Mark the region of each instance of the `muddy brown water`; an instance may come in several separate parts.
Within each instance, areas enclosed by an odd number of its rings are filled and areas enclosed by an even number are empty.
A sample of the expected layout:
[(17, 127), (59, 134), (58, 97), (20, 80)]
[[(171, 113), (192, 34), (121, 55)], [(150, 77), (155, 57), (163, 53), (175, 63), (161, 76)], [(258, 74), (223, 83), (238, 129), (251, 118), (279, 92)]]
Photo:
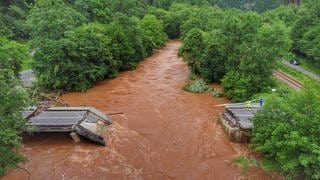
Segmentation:
[[(248, 153), (248, 147), (244, 145), (230, 143), (218, 122), (218, 113), (223, 111), (223, 108), (213, 106), (229, 102), (224, 98), (214, 98), (207, 94), (194, 94), (181, 90), (190, 73), (186, 64), (176, 54), (178, 49), (182, 44), (178, 41), (169, 41), (166, 46), (139, 64), (136, 70), (121, 73), (116, 79), (102, 81), (84, 93), (68, 93), (63, 96), (64, 101), (73, 106), (93, 106), (106, 113), (121, 112), (125, 114), (112, 116), (114, 124), (108, 127), (105, 137), (107, 141), (106, 147), (84, 140), (76, 145), (67, 134), (44, 134), (24, 137), (21, 152), (29, 159), (27, 163), (20, 165), (31, 173), (31, 179), (188, 179), (198, 179), (203, 180), (208, 179), (268, 179), (273, 178), (258, 168), (251, 168), (246, 176), (241, 176), (241, 169), (232, 164), (232, 158)], [(4, 179), (28, 179), (28, 174), (19, 168), (8, 172)]]

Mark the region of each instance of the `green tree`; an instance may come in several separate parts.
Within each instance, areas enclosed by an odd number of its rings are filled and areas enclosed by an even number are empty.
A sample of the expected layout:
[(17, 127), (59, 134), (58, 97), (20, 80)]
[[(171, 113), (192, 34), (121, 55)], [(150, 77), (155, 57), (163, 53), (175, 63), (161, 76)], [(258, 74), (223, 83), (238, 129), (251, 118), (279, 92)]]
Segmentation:
[(254, 126), (252, 133), (252, 144), (256, 150), (263, 153), (264, 155), (263, 163), (266, 168), (272, 170), (278, 170), (282, 172), (290, 179), (320, 179), (320, 175), (319, 171), (320, 167), (320, 146), (319, 131), (320, 123), (319, 119), (320, 109), (318, 90), (308, 87), (301, 93), (295, 93), (283, 98), (275, 96), (267, 100), (264, 107), (256, 114), (253, 120)]
[(319, 50), (320, 46), (320, 21), (318, 24), (314, 26), (307, 30), (300, 41), (301, 47), (302, 45), (301, 50), (308, 56), (312, 63), (319, 67), (320, 67), (320, 54)]
[(200, 29), (196, 28), (192, 28), (187, 34), (184, 40), (184, 42), (182, 46), (179, 50), (178, 54), (184, 58), (191, 70), (193, 74), (199, 75), (201, 70), (201, 64), (199, 60), (199, 59), (201, 56), (202, 52), (205, 47), (205, 46), (203, 38), (203, 33)]
[(17, 42), (8, 40), (4, 38), (0, 37), (0, 68), (3, 69), (11, 69), (17, 77), (21, 69), (21, 63), (25, 60), (29, 58), (30, 58), (27, 47)]
[(31, 10), (31, 12), (27, 20), (29, 25), (31, 28), (32, 41), (32, 45), (36, 48), (41, 48), (41, 45), (46, 44), (46, 40), (58, 40), (64, 37), (64, 33), (67, 31), (72, 30), (83, 23), (85, 19), (81, 14), (65, 4), (63, 0), (42, 0), (40, 1), (36, 1), (36, 3)]
[(271, 84), (272, 86), (272, 70), (275, 62), (288, 52), (291, 44), (291, 40), (289, 38), (289, 34), (287, 29), (284, 24), (278, 23), (273, 24), (265, 24), (260, 27), (256, 35), (254, 40), (251, 44), (247, 46), (243, 46), (240, 51), (241, 56), (239, 67), (236, 69), (229, 71), (222, 81), (226, 92), (229, 97), (236, 101), (244, 101), (248, 99), (253, 95), (268, 89)]
[(155, 16), (147, 14), (140, 22), (140, 25), (142, 29), (143, 33), (148, 44), (150, 44), (148, 48), (146, 45), (146, 43), (144, 43), (146, 48), (149, 53), (149, 55), (152, 51), (152, 49), (159, 48), (163, 46), (167, 39), (167, 37), (165, 33), (164, 32), (164, 28), (162, 22), (158, 20)]
[(0, 104), (1, 102), (0, 111), (0, 177), (10, 168), (17, 167), (18, 163), (23, 161), (24, 159), (15, 149), (20, 146), (21, 141), (21, 134), (24, 123), (21, 113), (23, 109), (28, 103), (28, 99), (25, 92), (19, 84), (12, 71), (7, 69), (0, 68)]
[(96, 21), (100, 22), (101, 23), (107, 23), (111, 21), (112, 16), (112, 12), (110, 8), (112, 8), (111, 3), (111, 1), (91, 0), (76, 0), (74, 4), (75, 4), (75, 8), (80, 12), (87, 18), (89, 22)]
[(115, 13), (112, 23), (108, 24), (106, 28), (106, 33), (111, 39), (111, 48), (114, 59), (118, 60), (119, 69), (122, 70), (134, 69), (139, 61), (141, 61), (147, 54), (146, 49), (143, 42), (143, 32), (139, 24), (139, 20), (133, 17), (129, 17), (121, 13)]
[(289, 5), (290, 6), (281, 6), (275, 9), (268, 11), (266, 11), (263, 15), (264, 22), (271, 23), (279, 20), (284, 22), (288, 27), (292, 27), (298, 17), (298, 7)]
[(295, 22), (292, 28), (291, 37), (294, 42), (294, 46), (293, 47), (295, 51), (299, 51), (303, 53), (305, 53), (305, 49), (304, 48), (305, 42), (303, 42), (303, 38), (305, 33), (314, 26), (318, 26), (316, 25), (320, 23), (319, 17), (320, 15), (320, 0), (315, 0), (313, 1), (308, 2), (310, 1), (305, 2), (299, 11), (297, 20)]
[(0, 36), (8, 38), (11, 38), (13, 36), (12, 32), (6, 25), (2, 20), (2, 19), (0, 14)]
[(147, 10), (147, 2), (144, 0), (119, 0), (115, 1), (113, 0), (109, 0), (107, 1), (111, 2), (112, 9), (114, 13), (119, 12), (124, 14), (130, 17), (133, 16), (139, 17), (141, 18), (146, 14)]
[(207, 35), (205, 39), (209, 39), (201, 56), (200, 59), (201, 66), (200, 71), (201, 76), (208, 82), (220, 82), (223, 77), (226, 73), (226, 69), (224, 65), (226, 60), (227, 60), (227, 55), (222, 52), (221, 47), (221, 38), (223, 35), (220, 30), (216, 30), (212, 31)]
[(165, 25), (165, 31), (169, 37), (173, 39), (176, 38), (180, 37), (181, 33), (180, 26), (191, 17), (194, 15), (194, 9), (192, 6), (185, 4), (178, 4), (174, 3), (170, 8), (166, 18)]
[(28, 3), (24, 0), (14, 0), (6, 1), (8, 0), (4, 0), (0, 2), (0, 27), (1, 27), (5, 28), (7, 32), (1, 35), (8, 38), (12, 38), (17, 40), (30, 38), (29, 37), (29, 29), (26, 25), (25, 21), (27, 17), (29, 11), (29, 7)]
[(198, 8), (194, 8), (192, 15), (192, 16), (181, 25), (180, 29), (182, 39), (192, 28), (196, 27), (203, 31), (210, 31), (213, 29), (218, 29), (220, 28), (222, 24), (221, 20), (224, 16), (224, 12), (219, 8), (218, 7), (204, 6), (205, 7)]
[[(105, 27), (100, 24), (90, 24), (81, 26), (75, 30), (66, 32), (66, 38), (58, 40), (51, 40), (49, 41), (39, 49), (35, 56), (36, 59), (42, 59), (42, 61), (38, 61), (36, 65), (34, 66), (38, 77), (38, 81), (46, 87), (50, 89), (57, 89), (85, 91), (94, 84), (97, 80), (101, 80), (107, 77), (114, 77), (117, 73), (117, 62), (113, 59), (110, 48), (111, 39), (105, 35)], [(49, 64), (51, 68), (47, 68)]]

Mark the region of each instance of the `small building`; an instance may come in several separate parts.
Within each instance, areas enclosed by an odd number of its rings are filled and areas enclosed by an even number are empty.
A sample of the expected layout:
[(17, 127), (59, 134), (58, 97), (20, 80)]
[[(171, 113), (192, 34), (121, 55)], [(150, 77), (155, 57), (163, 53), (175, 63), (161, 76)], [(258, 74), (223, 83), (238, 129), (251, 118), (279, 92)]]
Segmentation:
[(225, 108), (226, 112), (222, 113), (219, 114), (219, 121), (220, 123), (223, 127), (230, 141), (235, 142), (249, 142), (250, 140), (250, 132), (253, 127), (253, 123), (251, 119), (261, 107), (258, 103), (252, 103), (251, 108), (247, 109), (246, 105), (243, 103), (237, 103), (235, 104), (229, 104), (225, 105)]

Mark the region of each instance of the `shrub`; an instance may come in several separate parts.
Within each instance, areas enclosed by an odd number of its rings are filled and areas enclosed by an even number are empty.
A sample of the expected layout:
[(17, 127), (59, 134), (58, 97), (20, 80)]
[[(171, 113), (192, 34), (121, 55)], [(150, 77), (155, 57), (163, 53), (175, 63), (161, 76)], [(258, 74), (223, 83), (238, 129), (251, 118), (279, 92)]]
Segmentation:
[(1, 102), (0, 111), (0, 176), (2, 176), (8, 168), (12, 168), (17, 166), (19, 162), (23, 161), (24, 159), (21, 155), (16, 152), (16, 148), (19, 147), (21, 139), (20, 135), (24, 124), (25, 123), (21, 116), (21, 112), (28, 102), (28, 97), (27, 99), (26, 92), (19, 85), (18, 80), (14, 76), (13, 71), (11, 70), (0, 68), (0, 104)]
[(113, 77), (117, 74), (118, 70), (117, 62), (113, 59), (110, 48), (110, 44), (111, 40), (108, 36), (104, 35), (105, 29), (103, 25), (96, 23), (81, 26), (74, 31), (66, 32), (66, 38), (60, 39), (59, 41), (55, 40), (48, 40), (36, 54), (34, 58), (39, 59), (34, 66), (38, 77), (38, 80), (41, 84), (50, 89), (59, 89), (84, 91), (93, 85), (96, 81), (104, 79), (106, 77)]
[(207, 91), (209, 87), (208, 86), (206, 82), (202, 79), (198, 79), (196, 80), (195, 80), (189, 83), (183, 87), (183, 90), (190, 92), (200, 93), (203, 92)]
[(273, 170), (278, 170), (284, 173), (288, 178), (293, 179), (299, 178), (302, 179), (320, 179), (320, 140), (319, 135), (320, 123), (319, 119), (320, 109), (320, 104), (318, 91), (307, 86), (306, 90), (300, 93), (293, 93), (289, 96), (285, 96), (281, 97), (275, 96), (267, 100), (263, 108), (257, 113), (253, 119), (254, 127), (252, 133), (252, 144), (256, 150), (264, 154), (264, 158), (263, 162), (266, 169)]
[(17, 77), (21, 69), (22, 63), (24, 61), (30, 58), (27, 47), (17, 42), (8, 40), (4, 38), (0, 37), (0, 68), (3, 69), (11, 69)]
[(210, 91), (213, 97), (219, 97), (223, 96), (223, 92), (220, 90), (215, 88), (211, 88), (213, 89), (210, 89)]

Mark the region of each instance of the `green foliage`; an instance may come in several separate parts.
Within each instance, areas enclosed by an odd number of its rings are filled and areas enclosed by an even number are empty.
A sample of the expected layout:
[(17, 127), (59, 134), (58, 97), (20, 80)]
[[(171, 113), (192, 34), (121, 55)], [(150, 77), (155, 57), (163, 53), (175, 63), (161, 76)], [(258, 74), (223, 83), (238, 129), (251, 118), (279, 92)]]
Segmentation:
[(118, 12), (130, 17), (133, 16), (141, 18), (146, 14), (147, 8), (147, 4), (145, 0), (116, 0), (118, 1), (110, 0), (75, 0), (74, 4), (75, 8), (85, 16), (87, 17), (87, 18), (90, 22), (95, 21), (97, 21), (101, 23), (108, 23), (112, 21), (112, 16)]
[(238, 69), (229, 71), (225, 78), (222, 81), (226, 92), (228, 96), (232, 98), (236, 101), (244, 101), (249, 98), (256, 93), (266, 90), (272, 83), (271, 74), (272, 76), (272, 70), (277, 58), (282, 56), (288, 52), (291, 42), (288, 36), (285, 26), (279, 23), (273, 24), (265, 24), (261, 26), (256, 34), (256, 39), (252, 42), (251, 47), (247, 47), (241, 50), (242, 58)]
[(81, 14), (65, 4), (62, 0), (41, 0), (36, 2), (32, 9), (27, 21), (31, 29), (32, 41), (32, 45), (36, 48), (41, 48), (41, 46), (47, 43), (47, 40), (59, 40), (64, 37), (65, 32), (73, 29), (83, 23), (85, 19)]
[(165, 9), (169, 9), (174, 3), (186, 4), (191, 5), (209, 5), (208, 1), (206, 0), (153, 0), (155, 1), (151, 4), (154, 6)]
[(22, 62), (30, 59), (30, 57), (28, 53), (27, 47), (17, 42), (8, 40), (4, 38), (0, 37), (0, 68), (3, 69), (9, 69), (13, 71), (16, 76), (17, 76), (21, 69), (21, 66)]
[(254, 0), (236, 0), (238, 1), (232, 0), (208, 0), (216, 4), (221, 7), (232, 7), (244, 10), (253, 10), (259, 12), (263, 12), (269, 9), (273, 9), (281, 5), (283, 1), (281, 0), (258, 0), (260, 1)]
[(307, 86), (306, 90), (300, 93), (293, 93), (288, 96), (280, 97), (275, 96), (267, 100), (264, 107), (257, 113), (253, 120), (254, 126), (252, 133), (252, 143), (258, 152), (264, 152), (264, 166), (268, 169), (278, 170), (284, 172), (288, 178), (293, 179), (297, 178), (306, 179), (319, 179), (320, 177), (319, 171), (320, 167), (320, 152), (319, 129), (320, 125), (319, 116), (320, 112), (319, 95), (317, 90)]
[(288, 5), (290, 6), (281, 6), (275, 9), (268, 11), (266, 11), (263, 15), (264, 21), (270, 23), (274, 22), (275, 21), (283, 21), (286, 25), (290, 27), (293, 26), (293, 25), (298, 17), (298, 7), (293, 5)]
[(8, 38), (12, 38), (16, 40), (24, 39), (29, 38), (29, 30), (25, 22), (29, 10), (28, 3), (23, 0), (16, 0), (14, 1), (2, 1), (0, 4), (0, 25), (1, 29), (0, 31), (0, 35)]
[(20, 135), (24, 124), (24, 120), (22, 118), (21, 113), (23, 109), (27, 104), (28, 100), (25, 92), (21, 87), (18, 82), (11, 70), (0, 68), (0, 101), (1, 105), (0, 108), (0, 177), (4, 174), (7, 169), (12, 168), (17, 166), (19, 162), (23, 161), (24, 159), (21, 155), (17, 153), (15, 149), (20, 145), (21, 138)]
[(77, 10), (88, 19), (89, 22), (96, 21), (100, 22), (101, 23), (107, 23), (111, 21), (112, 12), (110, 8), (111, 8), (111, 1), (106, 1), (108, 0), (103, 1), (99, 0), (75, 0), (74, 5)]
[[(145, 2), (141, 0), (118, 1), (77, 0), (73, 3), (67, 4), (62, 0), (55, 1), (51, 0), (37, 1), (32, 9), (28, 21), (29, 25), (32, 25), (32, 45), (36, 50), (33, 68), (38, 78), (38, 82), (49, 89), (58, 89), (83, 91), (89, 88), (97, 81), (106, 78), (114, 77), (120, 70), (134, 69), (139, 61), (151, 54), (154, 48), (159, 48), (164, 45), (167, 38), (163, 30), (163, 24), (155, 16), (147, 15), (142, 19), (133, 16), (143, 17), (146, 11)], [(100, 23), (83, 23), (94, 21)], [(74, 5), (78, 12), (70, 6)]]
[(316, 66), (320, 66), (320, 54), (319, 50), (320, 46), (320, 20), (319, 23), (316, 25), (307, 30), (300, 41), (301, 46), (301, 50), (309, 57), (310, 57), (312, 63), (316, 65)]
[(0, 18), (0, 36), (2, 37), (11, 38), (13, 36), (12, 32), (6, 25), (2, 20), (2, 18)]
[(147, 14), (140, 22), (140, 25), (142, 29), (144, 36), (146, 36), (149, 45), (150, 46), (146, 48), (149, 49), (149, 52), (153, 50), (151, 49), (159, 48), (163, 46), (167, 39), (167, 37), (165, 33), (164, 32), (164, 28), (162, 22), (158, 20), (155, 16)]
[(182, 46), (179, 50), (178, 54), (184, 58), (184, 59), (188, 64), (192, 72), (193, 73), (197, 75), (200, 74), (200, 65), (199, 60), (198, 60), (201, 55), (201, 53), (202, 49), (206, 46), (204, 46), (202, 31), (196, 28), (192, 29), (187, 33), (187, 34), (184, 40), (184, 42)]
[[(133, 69), (136, 67), (137, 63), (147, 56), (147, 52), (146, 48), (144, 44), (144, 38), (145, 38), (143, 30), (139, 24), (139, 20), (133, 17), (129, 17), (121, 13), (117, 13), (114, 17), (113, 22), (107, 26), (107, 31), (110, 35), (112, 39), (113, 49), (112, 54), (115, 54), (115, 59), (119, 60), (120, 70), (124, 70)], [(116, 32), (110, 32), (114, 30)]]
[(192, 81), (188, 83), (188, 84), (183, 87), (183, 90), (190, 92), (199, 93), (206, 92), (209, 88), (206, 82), (202, 79), (199, 79)]
[(222, 65), (226, 62), (227, 58), (227, 55), (223, 53), (223, 51), (221, 48), (221, 43), (222, 39), (221, 38), (223, 35), (220, 30), (213, 30), (208, 34), (207, 39), (209, 39), (205, 47), (202, 51), (203, 51), (203, 53), (200, 58), (201, 67), (200, 69), (200, 73), (204, 79), (210, 82), (220, 82), (220, 81), (226, 73), (226, 69), (224, 65)]
[(193, 16), (194, 12), (194, 11), (193, 7), (185, 4), (176, 4), (174, 3), (170, 8), (168, 13), (164, 21), (165, 27), (165, 31), (169, 37), (169, 38), (174, 39), (180, 37), (181, 33), (180, 28), (183, 23), (191, 17)]
[(213, 88), (209, 88), (209, 90), (211, 93), (213, 97), (222, 97), (223, 96), (223, 92), (219, 89)]
[(319, 18), (320, 14), (320, 0), (316, 0), (312, 1), (308, 1), (304, 2), (302, 7), (298, 10), (298, 16), (292, 28), (291, 37), (294, 42), (293, 50), (297, 53), (305, 54), (312, 63), (318, 65), (320, 64), (320, 56), (318, 51), (319, 45), (320, 31), (319, 33), (320, 22)]
[(111, 4), (111, 8), (115, 14), (115, 12), (120, 12), (128, 16), (133, 16), (141, 18), (146, 14), (147, 10), (147, 2), (144, 0), (118, 0), (116, 1), (112, 0), (108, 0)]
[(72, 43), (76, 47), (68, 46), (68, 54), (72, 63), (70, 67), (65, 68), (64, 63), (62, 63), (60, 67), (56, 66), (55, 67), (56, 74), (68, 74), (68, 80), (60, 87), (65, 87), (70, 86), (70, 89), (74, 89), (76, 90), (83, 91), (87, 89), (93, 85), (97, 80), (101, 80), (107, 77), (114, 77), (118, 71), (117, 66), (117, 62), (113, 59), (110, 48), (110, 38), (104, 34), (105, 30), (104, 26), (100, 24), (95, 23), (81, 26), (73, 32), (69, 32), (68, 37)]
[(112, 77), (116, 75), (117, 71), (117, 62), (113, 59), (110, 48), (110, 38), (104, 34), (105, 30), (104, 26), (100, 24), (90, 24), (81, 26), (74, 31), (65, 32), (67, 37), (58, 41), (54, 40), (47, 41), (47, 43), (36, 53), (35, 58), (39, 61), (34, 65), (38, 78), (39, 82), (48, 88), (61, 89), (69, 90), (74, 89), (80, 91), (84, 91), (90, 87), (98, 80), (100, 80), (106, 77)]
[[(188, 64), (192, 72), (202, 77), (208, 82), (222, 82), (227, 96), (235, 101), (244, 101), (257, 93), (262, 92), (269, 88), (273, 83), (272, 78), (272, 69), (277, 59), (287, 54), (289, 50), (291, 42), (288, 30), (281, 21), (276, 21), (272, 23), (263, 23), (262, 15), (252, 12), (245, 13), (234, 10), (226, 10), (224, 11), (217, 9), (215, 13), (211, 13), (212, 18), (203, 16), (202, 20), (192, 21), (187, 20), (182, 26), (185, 31), (189, 31), (184, 35), (183, 44), (179, 51), (179, 55), (183, 57)], [(194, 24), (194, 28), (188, 30), (192, 25), (188, 23)]]
[(115, 22), (112, 22), (106, 26), (106, 33), (111, 39), (110, 48), (115, 61), (116, 59), (120, 70), (134, 69), (135, 68), (137, 63), (137, 59), (135, 56), (135, 50), (127, 34), (126, 30), (129, 30), (121, 25)]
[(255, 160), (253, 159), (248, 158), (243, 156), (240, 156), (236, 157), (236, 158), (232, 160), (233, 164), (235, 164), (237, 166), (243, 167), (242, 168), (241, 174), (244, 175), (246, 174), (249, 167), (252, 166), (256, 166), (257, 164)]
[(216, 7), (206, 6), (199, 8), (193, 8), (192, 11), (192, 16), (182, 24), (180, 28), (182, 37), (183, 39), (187, 33), (193, 28), (196, 27), (203, 31), (211, 31), (212, 29), (216, 29), (220, 27), (222, 22), (221, 23), (221, 18), (223, 18), (223, 14), (224, 12), (220, 9)]

